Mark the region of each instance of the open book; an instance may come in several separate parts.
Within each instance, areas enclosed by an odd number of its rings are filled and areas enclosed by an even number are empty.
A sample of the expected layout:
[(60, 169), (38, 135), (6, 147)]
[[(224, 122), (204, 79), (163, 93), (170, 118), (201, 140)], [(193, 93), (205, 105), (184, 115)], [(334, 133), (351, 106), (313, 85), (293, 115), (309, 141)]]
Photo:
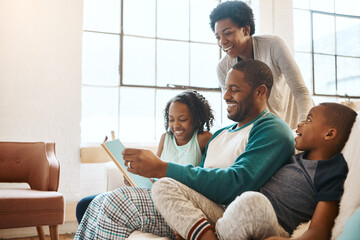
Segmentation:
[(130, 184), (134, 187), (137, 187), (146, 188), (150, 189), (152, 185), (152, 181), (148, 178), (128, 172), (126, 165), (125, 167), (125, 162), (121, 153), (124, 149), (125, 148), (123, 144), (117, 139), (116, 140), (110, 141), (106, 141), (105, 143), (101, 144), (102, 146), (110, 156), (111, 158), (115, 163), (121, 171)]

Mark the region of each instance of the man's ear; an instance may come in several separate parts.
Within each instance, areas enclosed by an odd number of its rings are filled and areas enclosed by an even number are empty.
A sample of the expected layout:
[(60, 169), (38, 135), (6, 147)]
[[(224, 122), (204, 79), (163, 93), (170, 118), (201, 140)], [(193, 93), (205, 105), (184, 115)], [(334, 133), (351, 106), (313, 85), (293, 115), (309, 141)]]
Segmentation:
[(331, 140), (335, 139), (335, 138), (337, 135), (337, 129), (335, 128), (329, 128), (326, 134), (324, 139), (327, 140)]
[(260, 85), (260, 86), (256, 88), (254, 94), (259, 97), (260, 96), (266, 96), (267, 92), (267, 87), (264, 85)]

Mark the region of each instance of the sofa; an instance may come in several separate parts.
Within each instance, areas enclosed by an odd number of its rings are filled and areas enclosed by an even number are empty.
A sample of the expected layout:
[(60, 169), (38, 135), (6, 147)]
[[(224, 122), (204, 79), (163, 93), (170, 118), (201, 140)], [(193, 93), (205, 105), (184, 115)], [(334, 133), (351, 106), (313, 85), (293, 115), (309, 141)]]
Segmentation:
[[(340, 236), (343, 231), (346, 222), (355, 212), (360, 206), (360, 192), (359, 188), (360, 184), (360, 149), (359, 145), (360, 135), (360, 110), (352, 129), (349, 139), (346, 144), (342, 151), (345, 158), (348, 164), (349, 170), (347, 178), (345, 182), (344, 189), (344, 193), (340, 202), (340, 210), (335, 222), (332, 232), (332, 239), (336, 239)], [(151, 239), (162, 240), (167, 240), (170, 238), (159, 237), (152, 234), (135, 231), (130, 235), (129, 240), (147, 240)], [(304, 223), (299, 226), (294, 232), (292, 237), (300, 236), (303, 232), (307, 230), (309, 223)]]

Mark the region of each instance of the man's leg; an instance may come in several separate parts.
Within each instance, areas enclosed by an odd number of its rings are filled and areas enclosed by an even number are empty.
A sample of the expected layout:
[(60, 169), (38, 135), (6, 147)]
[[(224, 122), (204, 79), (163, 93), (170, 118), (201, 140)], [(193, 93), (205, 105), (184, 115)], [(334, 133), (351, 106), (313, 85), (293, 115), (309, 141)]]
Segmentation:
[(277, 236), (288, 237), (288, 233), (280, 226), (277, 220), (276, 214), (270, 202), (263, 194), (256, 192), (245, 192), (234, 200), (226, 209), (222, 217), (216, 222), (216, 232), (217, 236), (220, 240), (231, 239), (260, 239), (264, 239), (271, 236)]
[(173, 229), (184, 238), (189, 239), (200, 239), (206, 231), (214, 228), (216, 222), (222, 215), (224, 211), (224, 206), (217, 204), (185, 185), (175, 180), (168, 178), (161, 178), (152, 185), (151, 194), (155, 205), (163, 216), (172, 229)]
[(82, 219), (76, 234), (75, 239), (126, 239), (133, 231), (137, 230), (155, 234), (159, 236), (165, 236), (174, 239), (175, 237), (172, 231), (160, 214), (155, 208), (151, 197), (149, 189), (135, 188), (130, 188), (124, 187), (97, 196), (90, 204)]

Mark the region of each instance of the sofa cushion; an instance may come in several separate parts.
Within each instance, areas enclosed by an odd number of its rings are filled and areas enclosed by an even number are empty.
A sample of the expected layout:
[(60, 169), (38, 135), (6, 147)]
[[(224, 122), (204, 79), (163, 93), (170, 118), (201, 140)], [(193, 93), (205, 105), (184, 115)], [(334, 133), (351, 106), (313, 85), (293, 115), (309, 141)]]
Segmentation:
[(358, 239), (360, 235), (360, 208), (358, 209), (357, 209), (355, 213), (347, 220), (343, 231), (339, 237), (338, 240), (345, 240), (354, 239)]
[(343, 230), (346, 222), (355, 211), (360, 205), (360, 191), (358, 190), (360, 185), (360, 150), (359, 146), (360, 132), (360, 112), (358, 112), (358, 115), (352, 129), (349, 139), (344, 148), (342, 152), (348, 164), (349, 170), (346, 180), (344, 184), (344, 193), (340, 202), (340, 209), (338, 217), (336, 218), (334, 227), (332, 233), (332, 239), (337, 239)]

